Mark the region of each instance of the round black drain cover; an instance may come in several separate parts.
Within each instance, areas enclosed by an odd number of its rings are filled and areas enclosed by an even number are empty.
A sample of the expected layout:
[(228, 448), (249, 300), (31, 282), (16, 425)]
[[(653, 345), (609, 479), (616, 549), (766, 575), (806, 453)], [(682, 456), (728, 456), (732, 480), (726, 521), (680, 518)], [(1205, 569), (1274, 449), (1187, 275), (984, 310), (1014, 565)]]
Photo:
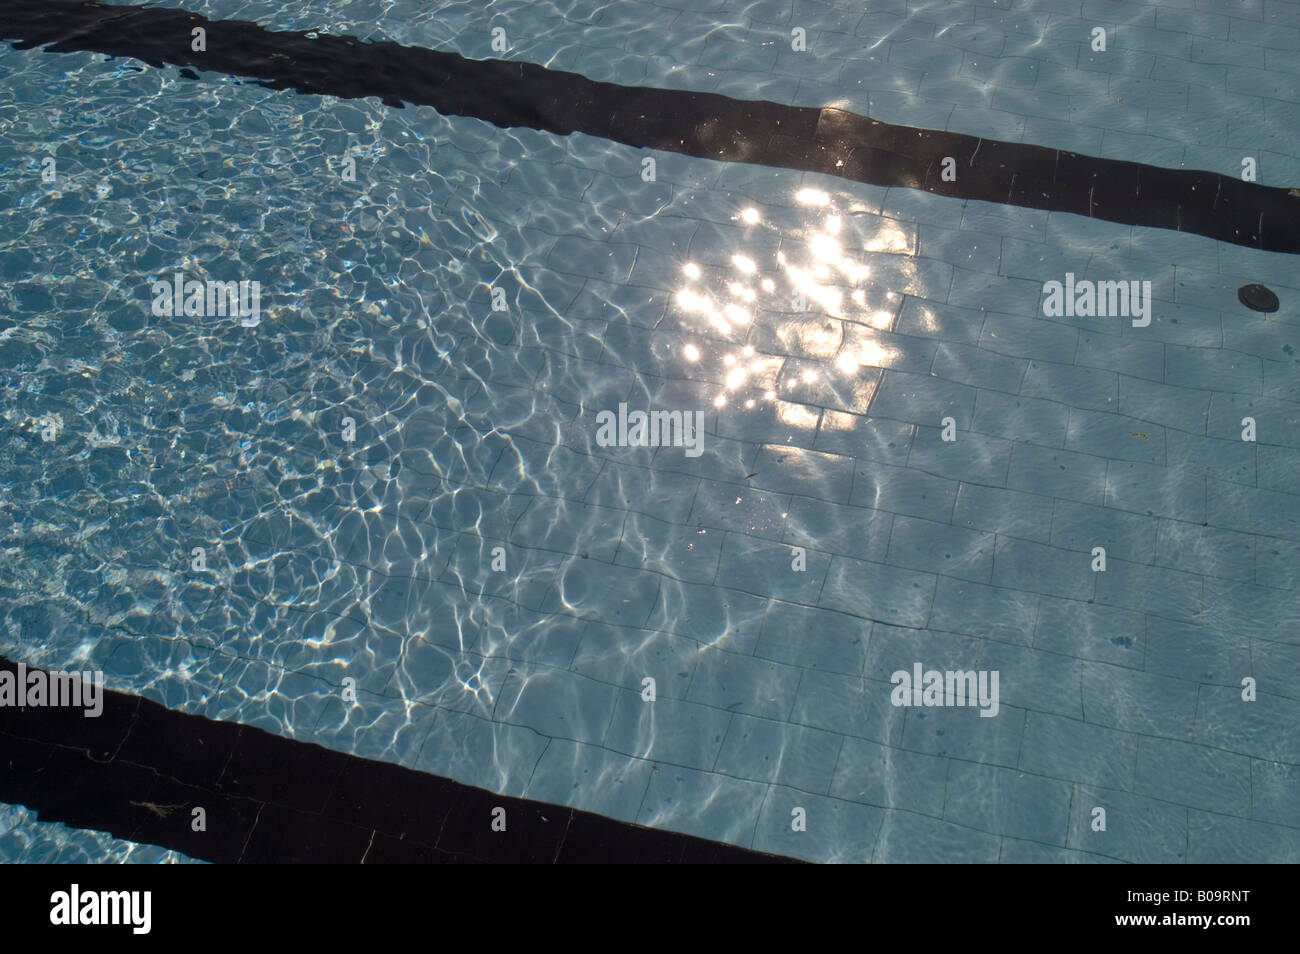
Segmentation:
[(1276, 294), (1264, 285), (1258, 284), (1248, 284), (1238, 288), (1238, 300), (1252, 310), (1263, 312), (1276, 312), (1279, 308), (1279, 300)]

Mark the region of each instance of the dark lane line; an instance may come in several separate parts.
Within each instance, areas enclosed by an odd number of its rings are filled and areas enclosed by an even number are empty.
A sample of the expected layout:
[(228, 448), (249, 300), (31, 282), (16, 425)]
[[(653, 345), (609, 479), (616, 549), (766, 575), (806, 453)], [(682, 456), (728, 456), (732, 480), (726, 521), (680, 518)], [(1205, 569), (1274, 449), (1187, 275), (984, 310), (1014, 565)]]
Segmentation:
[[(914, 188), (948, 196), (1077, 214), (1119, 223), (1191, 232), (1230, 243), (1272, 251), (1300, 253), (1300, 195), (1211, 172), (1169, 169), (1036, 146), (878, 122), (849, 112), (739, 100), (718, 94), (622, 86), (521, 62), (467, 59), (457, 54), (346, 37), (274, 31), (243, 21), (211, 21), (183, 10), (98, 4), (92, 0), (0, 0), (0, 37), (23, 49), (42, 47), (55, 52), (89, 51), (252, 78), (268, 87), (345, 98), (377, 97), (393, 107), (406, 102), (432, 107), (446, 115), (473, 117), (501, 127), (527, 127), (562, 135), (579, 132), (629, 145), (716, 159), (819, 172), (875, 185)], [(206, 29), (206, 52), (191, 51), (191, 30)], [(957, 182), (941, 181), (943, 158), (956, 160)]]
[[(43, 821), (102, 831), (127, 840), (174, 849), (193, 858), (220, 863), (576, 863), (790, 863), (792, 859), (670, 831), (643, 827), (567, 807), (497, 794), (387, 762), (369, 760), (242, 725), (181, 713), (137, 696), (104, 689), (102, 713), (88, 719), (80, 708), (0, 706), (0, 802), (26, 805)], [(18, 665), (0, 655), (0, 673), (17, 682)], [(504, 808), (505, 830), (492, 830), (493, 811)], [(205, 831), (193, 831), (196, 808), (204, 809)]]

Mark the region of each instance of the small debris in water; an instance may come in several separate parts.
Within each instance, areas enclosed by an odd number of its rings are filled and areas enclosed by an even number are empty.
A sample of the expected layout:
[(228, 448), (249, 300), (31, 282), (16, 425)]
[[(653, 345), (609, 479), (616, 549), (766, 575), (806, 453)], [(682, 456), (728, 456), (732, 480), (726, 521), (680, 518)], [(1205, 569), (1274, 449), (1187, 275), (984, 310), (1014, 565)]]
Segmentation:
[(160, 804), (144, 801), (139, 801), (129, 800), (130, 804), (147, 809), (160, 818), (165, 818), (178, 809), (186, 807), (182, 804), (173, 805)]

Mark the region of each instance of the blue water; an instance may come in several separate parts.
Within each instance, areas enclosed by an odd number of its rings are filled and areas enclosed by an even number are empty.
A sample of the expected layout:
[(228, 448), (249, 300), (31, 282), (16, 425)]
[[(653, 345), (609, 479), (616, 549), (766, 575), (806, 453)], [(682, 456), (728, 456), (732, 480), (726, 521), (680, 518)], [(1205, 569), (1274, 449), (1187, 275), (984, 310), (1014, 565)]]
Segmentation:
[[(195, 713), (610, 816), (821, 861), (1293, 861), (1300, 857), (1300, 506), (1293, 466), (1300, 456), (1295, 260), (1191, 236), (660, 153), (443, 117), (430, 109), (308, 96), (92, 55), (20, 52), (0, 51), (0, 653), (49, 668), (103, 668), (110, 686)], [(1017, 3), (996, 52), (970, 27), (1001, 5), (888, 3), (868, 14), (818, 5), (691, 5), (666, 27), (660, 8), (626, 5), (350, 3), (167, 3), (223, 17), (491, 55), (490, 25), (517, 38), (511, 56), (604, 79), (854, 109), (889, 121), (1237, 173), (1244, 149), (1260, 153), (1261, 182), (1297, 186), (1289, 74), (1260, 37), (1300, 38), (1293, 4), (1248, 4), (1255, 18), (1136, 4), (1109, 71), (1080, 59), (1075, 4)], [(1153, 282), (1154, 320), (1044, 318), (1042, 285), (1067, 273)], [(1000, 713), (892, 706), (890, 676), (914, 665), (1000, 672)], [(597, 414), (619, 407), (702, 411), (704, 452), (599, 445)], [(181, 271), (187, 280), (260, 281), (260, 319), (154, 316), (152, 284)], [(113, 859), (132, 849), (41, 826), (11, 807), (0, 847), (4, 860)], [(1280, 83), (1252, 114), (1241, 66), (1202, 61), (1258, 50)], [(1193, 95), (1159, 58), (1223, 71), (1223, 91)], [(1275, 316), (1247, 312), (1235, 299), (1245, 281), (1266, 281), (1284, 302)], [(1048, 119), (1016, 90), (1064, 98), (1065, 114)], [(783, 51), (806, 22), (817, 66)], [(808, 831), (791, 831), (792, 808), (807, 809)], [(1240, 439), (1244, 416), (1258, 420), (1258, 440)], [(1108, 550), (1104, 574), (1089, 568), (1096, 545)], [(40, 181), (44, 157), (55, 157), (57, 182)], [(343, 155), (356, 157), (356, 182), (340, 176)], [(1107, 808), (1107, 832), (1089, 827), (1096, 806)]]

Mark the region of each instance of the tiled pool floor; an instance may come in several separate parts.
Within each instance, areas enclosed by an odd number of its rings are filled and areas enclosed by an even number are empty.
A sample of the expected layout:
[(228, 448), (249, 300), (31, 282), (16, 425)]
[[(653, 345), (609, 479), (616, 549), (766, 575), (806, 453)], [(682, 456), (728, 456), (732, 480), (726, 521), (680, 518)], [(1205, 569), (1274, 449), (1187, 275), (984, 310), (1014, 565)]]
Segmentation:
[[(52, 668), (103, 668), (111, 687), (202, 714), (531, 798), (814, 861), (1278, 862), (1300, 860), (1300, 522), (1300, 326), (1295, 258), (1172, 232), (539, 133), (376, 103), (270, 91), (214, 75), (197, 82), (91, 55), (24, 52), (0, 51), (0, 359), (4, 421), (0, 653)], [(866, 15), (819, 5), (754, 4), (670, 15), (671, 6), (500, 7), (509, 32), (536, 38), (520, 57), (622, 83), (670, 84), (816, 106), (832, 102), (894, 122), (1240, 175), (1242, 155), (1258, 157), (1261, 183), (1300, 186), (1293, 119), (1296, 3), (1098, 4), (885, 4)], [(261, 280), (262, 322), (150, 315), (150, 284), (179, 270), (188, 278)], [(914, 667), (999, 673), (1000, 709), (896, 707), (890, 676)], [(1077, 279), (1151, 282), (1152, 319), (1045, 317), (1044, 283)], [(703, 450), (601, 446), (598, 415), (620, 408), (701, 411)], [(390, 22), (354, 3), (344, 11), (405, 42), (491, 56), (456, 18), (478, 16), (469, 4)], [(811, 48), (840, 61), (831, 73), (773, 49), (736, 71), (729, 45), (807, 22)], [(290, 8), (213, 2), (175, 6), (305, 29)], [(1118, 38), (1103, 67), (1065, 36), (1096, 20)], [(1236, 290), (1263, 281), (1283, 303), (1276, 315), (1247, 311)], [(51, 857), (2, 835), (8, 860)], [(59, 159), (59, 187), (39, 184), (45, 154)], [(358, 158), (357, 182), (337, 175), (344, 151)], [(1032, 108), (1055, 97), (1067, 111), (1051, 120)]]

